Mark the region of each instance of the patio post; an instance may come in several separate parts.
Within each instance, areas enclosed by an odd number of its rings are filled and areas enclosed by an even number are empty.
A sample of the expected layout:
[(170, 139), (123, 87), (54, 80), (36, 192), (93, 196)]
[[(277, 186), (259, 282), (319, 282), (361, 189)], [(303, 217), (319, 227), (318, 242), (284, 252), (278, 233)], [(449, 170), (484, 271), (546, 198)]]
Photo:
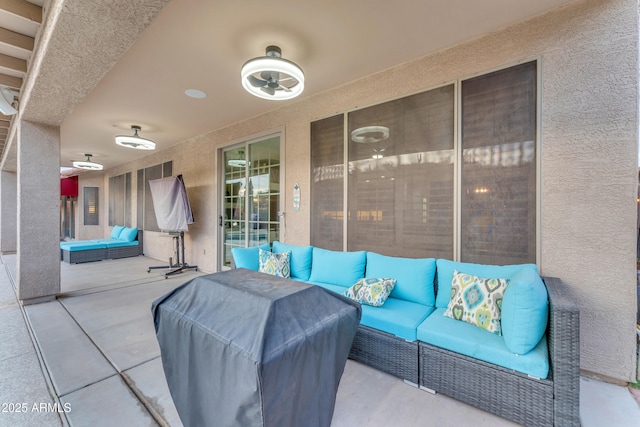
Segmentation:
[(60, 225), (60, 128), (21, 120), (19, 124), (17, 135), (17, 250), (16, 265), (17, 269), (16, 286), (19, 300), (25, 305), (47, 301), (55, 298), (60, 290), (60, 251), (59, 247)]

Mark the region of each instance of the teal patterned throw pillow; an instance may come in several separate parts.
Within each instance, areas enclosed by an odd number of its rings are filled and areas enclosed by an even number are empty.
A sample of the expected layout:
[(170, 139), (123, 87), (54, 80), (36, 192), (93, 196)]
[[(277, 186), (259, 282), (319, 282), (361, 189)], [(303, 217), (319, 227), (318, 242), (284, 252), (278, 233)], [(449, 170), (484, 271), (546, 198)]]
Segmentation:
[(290, 278), (290, 261), (291, 251), (288, 251), (280, 253), (275, 253), (261, 249), (259, 251), (259, 272), (261, 272), (284, 278)]
[(508, 284), (506, 279), (494, 278), (482, 278), (468, 274), (459, 273), (456, 269), (453, 276), (450, 301), (443, 315), (456, 320), (461, 320), (501, 336), (501, 312), (503, 296)]
[(383, 305), (392, 291), (396, 283), (396, 279), (384, 278), (362, 278), (344, 292), (344, 296), (363, 304), (379, 307)]

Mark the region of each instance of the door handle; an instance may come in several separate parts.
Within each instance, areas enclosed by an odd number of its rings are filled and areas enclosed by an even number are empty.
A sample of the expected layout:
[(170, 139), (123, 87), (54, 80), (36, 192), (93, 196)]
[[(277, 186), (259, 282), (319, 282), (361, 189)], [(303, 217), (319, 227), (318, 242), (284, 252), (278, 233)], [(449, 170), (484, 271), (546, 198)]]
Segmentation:
[(223, 217), (221, 214), (219, 217), (219, 226), (222, 227), (223, 227)]

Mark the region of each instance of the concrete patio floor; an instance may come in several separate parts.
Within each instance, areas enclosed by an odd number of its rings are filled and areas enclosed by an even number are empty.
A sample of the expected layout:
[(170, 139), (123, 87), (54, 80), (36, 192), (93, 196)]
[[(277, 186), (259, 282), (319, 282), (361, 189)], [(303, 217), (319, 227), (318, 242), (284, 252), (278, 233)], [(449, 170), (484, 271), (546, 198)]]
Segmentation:
[[(147, 273), (147, 266), (162, 264), (157, 260), (141, 257), (74, 265), (61, 263), (61, 294), (57, 300), (21, 308), (16, 300), (13, 282), (15, 275), (15, 255), (3, 255), (0, 266), (0, 418), (0, 426), (159, 426), (181, 426), (164, 377), (150, 310), (151, 302), (200, 273), (191, 271), (165, 279), (160, 269)], [(348, 361), (340, 384), (332, 427), (352, 427), (450, 425), (511, 426), (515, 424), (442, 395), (433, 395), (407, 385), (400, 380), (353, 361)], [(581, 378), (581, 421), (583, 426), (640, 426), (640, 408), (626, 388), (586, 378)]]

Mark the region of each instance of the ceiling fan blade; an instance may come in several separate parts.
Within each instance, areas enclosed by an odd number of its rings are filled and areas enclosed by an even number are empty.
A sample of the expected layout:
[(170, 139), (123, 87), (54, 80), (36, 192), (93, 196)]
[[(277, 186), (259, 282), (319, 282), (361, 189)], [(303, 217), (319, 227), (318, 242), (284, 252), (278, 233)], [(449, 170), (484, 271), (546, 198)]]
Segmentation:
[(261, 78), (267, 81), (269, 81), (272, 77), (271, 72), (269, 71), (262, 71), (260, 74)]
[(262, 87), (266, 85), (267, 85), (268, 82), (265, 80), (261, 80), (252, 75), (249, 75), (248, 78), (249, 81), (252, 86), (257, 87)]
[(291, 89), (283, 85), (279, 85), (278, 89), (282, 89), (286, 91), (287, 92), (291, 92)]
[(284, 81), (293, 80), (297, 80), (293, 77), (287, 77), (279, 80), (280, 82)]
[(275, 93), (275, 88), (267, 86), (268, 87), (261, 87), (261, 90), (268, 94), (273, 96)]

